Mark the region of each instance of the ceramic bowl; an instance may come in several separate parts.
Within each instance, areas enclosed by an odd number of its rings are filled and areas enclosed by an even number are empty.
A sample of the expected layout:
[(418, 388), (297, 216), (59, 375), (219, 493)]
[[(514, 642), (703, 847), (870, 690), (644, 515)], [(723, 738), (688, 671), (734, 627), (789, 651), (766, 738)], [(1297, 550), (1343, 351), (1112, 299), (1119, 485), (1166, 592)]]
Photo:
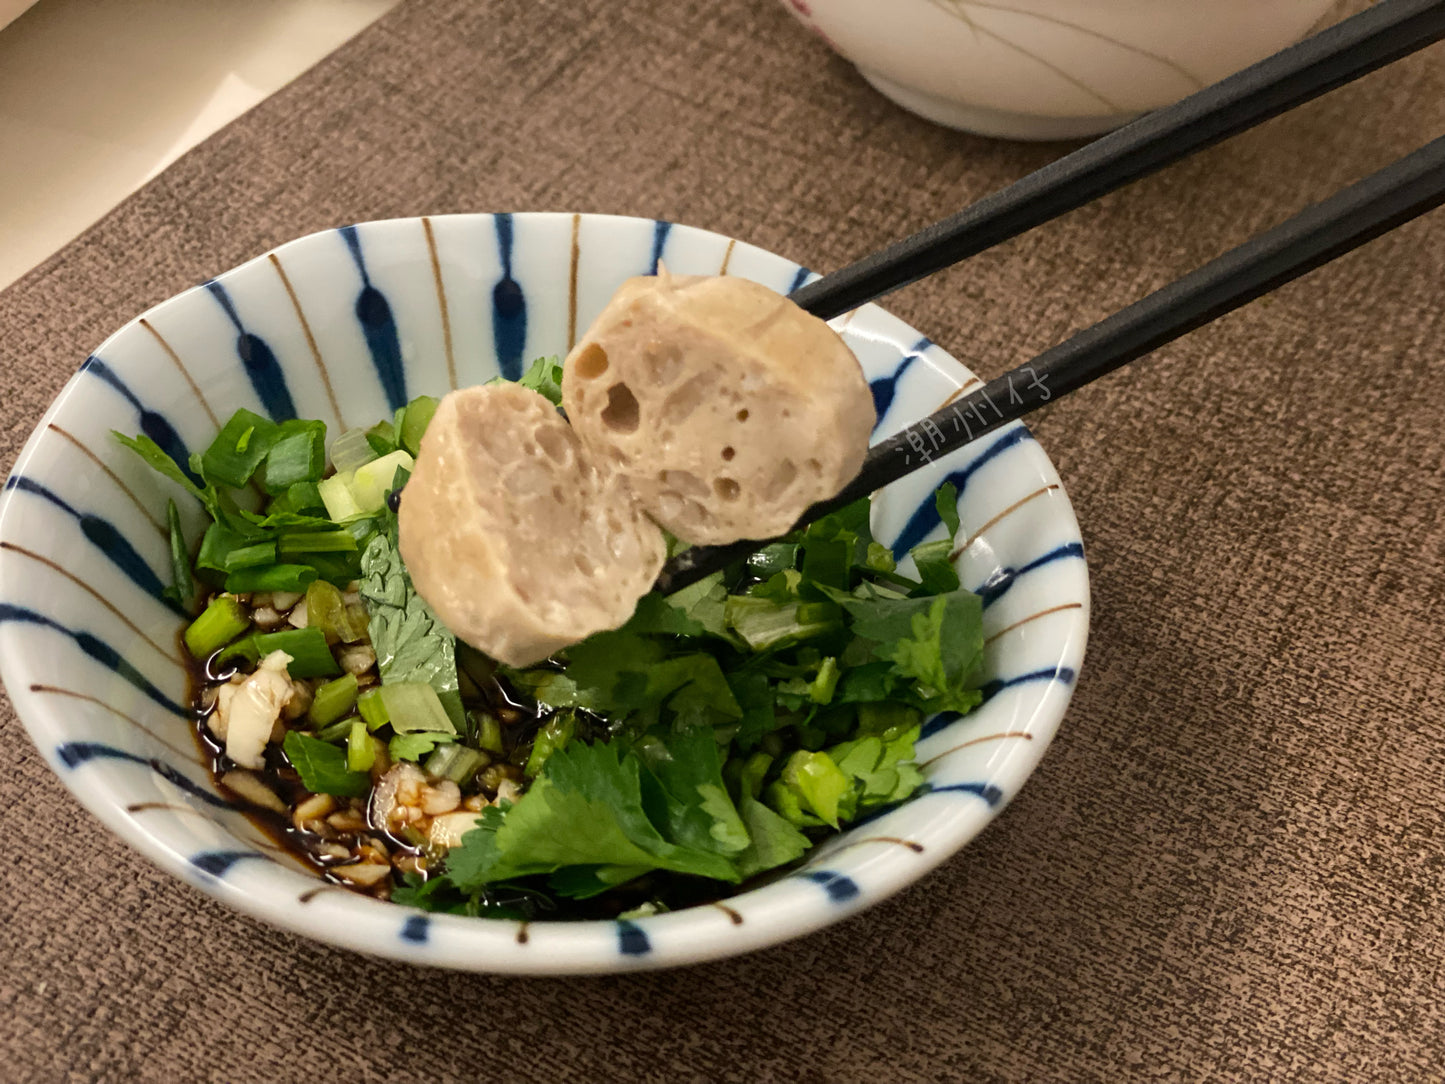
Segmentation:
[(1070, 139), (1100, 134), (1154, 108), (1169, 104), (1301, 39), (1339, 4), (1334, 0), (1003, 0), (781, 0), (786, 8), (858, 69), (873, 86), (900, 105), (932, 121), (984, 135), (1027, 140)]
[[(163, 513), (168, 496), (190, 503), (113, 439), (110, 431), (147, 433), (182, 462), (211, 441), (219, 421), (241, 406), (272, 416), (322, 418), (333, 429), (371, 423), (412, 396), (519, 373), (529, 358), (564, 352), (625, 278), (666, 266), (679, 273), (739, 274), (786, 293), (811, 276), (794, 262), (713, 233), (649, 220), (570, 214), (477, 214), (368, 223), (304, 236), (161, 304), (121, 328), (87, 359), (29, 438), (0, 499), (0, 674), (34, 743), (74, 795), (109, 828), (167, 871), (239, 911), (320, 941), (411, 962), (484, 971), (545, 973), (600, 972), (681, 964), (742, 953), (816, 930), (893, 894), (954, 854), (996, 816), (1036, 766), (1065, 712), (1085, 650), (1089, 584), (1076, 520), (1049, 459), (1020, 423), (951, 454), (880, 493), (874, 504), (874, 531), (901, 551), (941, 531), (931, 494), (948, 477), (958, 486), (965, 546), (957, 561), (962, 580), (986, 598), (988, 700), (971, 715), (931, 718), (918, 749), (929, 783), (915, 798), (811, 852), (807, 864), (774, 882), (711, 905), (630, 921), (526, 924), (420, 913), (338, 889), (276, 847), (214, 788), (192, 735), (176, 638), (184, 618), (160, 598), (169, 565)], [(977, 379), (919, 332), (871, 304), (836, 322), (873, 383), (881, 438), (931, 411)], [(202, 513), (184, 508), (187, 531), (195, 539)]]

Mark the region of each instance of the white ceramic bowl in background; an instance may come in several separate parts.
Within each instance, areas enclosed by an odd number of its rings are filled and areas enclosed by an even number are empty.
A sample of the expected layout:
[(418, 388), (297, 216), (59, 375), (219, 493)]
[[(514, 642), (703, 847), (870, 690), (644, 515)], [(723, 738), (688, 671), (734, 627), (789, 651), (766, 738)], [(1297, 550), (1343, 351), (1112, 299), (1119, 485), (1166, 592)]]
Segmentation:
[(0, 0), (0, 30), (15, 20), (34, 4), (37, 0)]
[(1068, 139), (1095, 135), (1190, 94), (1301, 39), (1340, 3), (1336, 0), (950, 0), (781, 0), (785, 7), (855, 65), (873, 86), (902, 106), (930, 120), (983, 135), (1026, 140)]
[[(1069, 701), (1086, 644), (1089, 586), (1077, 524), (1053, 466), (1017, 422), (882, 491), (874, 501), (874, 533), (903, 550), (941, 531), (931, 495), (947, 476), (957, 485), (965, 548), (957, 561), (961, 579), (985, 596), (987, 701), (967, 717), (932, 718), (919, 745), (927, 791), (810, 853), (805, 865), (772, 883), (715, 904), (631, 921), (524, 924), (425, 914), (337, 889), (272, 844), (212, 786), (192, 733), (176, 639), (183, 618), (159, 598), (169, 565), (163, 513), (167, 496), (179, 500), (193, 541), (202, 520), (199, 509), (109, 436), (144, 431), (184, 463), (235, 409), (322, 419), (333, 429), (371, 423), (412, 396), (518, 373), (531, 357), (565, 352), (626, 277), (655, 271), (661, 259), (676, 273), (734, 273), (787, 293), (810, 277), (798, 264), (714, 233), (649, 220), (566, 214), (475, 214), (369, 223), (301, 238), (169, 300), (125, 325), (95, 351), (38, 424), (0, 495), (0, 676), (37, 748), (95, 817), (164, 869), (241, 911), (318, 940), (407, 961), (475, 970), (541, 973), (591, 972), (674, 965), (736, 954), (819, 929), (906, 886), (957, 851), (1000, 811), (1038, 763)], [(976, 378), (918, 332), (871, 304), (836, 322), (871, 380), (882, 438), (937, 408)]]

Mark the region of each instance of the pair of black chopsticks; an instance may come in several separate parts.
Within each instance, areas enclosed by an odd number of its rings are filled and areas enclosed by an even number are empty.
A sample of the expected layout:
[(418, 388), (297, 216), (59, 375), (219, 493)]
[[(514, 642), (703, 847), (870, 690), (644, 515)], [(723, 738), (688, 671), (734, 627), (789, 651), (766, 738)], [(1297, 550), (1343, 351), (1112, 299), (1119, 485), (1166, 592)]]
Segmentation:
[[(1369, 10), (1071, 153), (955, 215), (792, 293), (796, 304), (825, 319), (842, 314), (1017, 235), (1445, 38), (1445, 0), (1383, 0)], [(1445, 203), (1445, 141), (1442, 137), (1067, 340), (872, 448), (858, 476), (838, 496), (810, 507), (799, 522), (800, 526), (897, 480), (938, 458)], [(666, 563), (654, 586), (673, 592), (755, 551), (758, 541), (689, 549)]]

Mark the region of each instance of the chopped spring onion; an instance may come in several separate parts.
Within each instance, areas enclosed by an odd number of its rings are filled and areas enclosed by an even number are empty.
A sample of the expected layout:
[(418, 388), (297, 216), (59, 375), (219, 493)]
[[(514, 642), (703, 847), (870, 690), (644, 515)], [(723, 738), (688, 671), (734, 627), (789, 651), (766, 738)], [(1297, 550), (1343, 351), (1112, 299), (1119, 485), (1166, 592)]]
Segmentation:
[(233, 572), (243, 569), (276, 564), (277, 548), (275, 542), (263, 542), (238, 546), (230, 550), (225, 556), (222, 561), (224, 571)]
[(370, 730), (374, 731), (388, 724), (390, 720), (385, 706), (380, 695), (380, 687), (375, 687), (360, 695), (356, 705), (358, 711)]
[(369, 734), (365, 723), (359, 719), (352, 722), (349, 732), (347, 743), (347, 767), (352, 772), (368, 772), (374, 764), (376, 757), (376, 748), (380, 743)]
[(277, 564), (264, 567), (242, 569), (228, 574), (224, 587), (230, 593), (246, 593), (266, 591), (302, 591), (317, 578), (318, 570), (308, 565), (292, 564)]
[(285, 513), (302, 514), (315, 514), (324, 512), (325, 508), (316, 482), (305, 481), (293, 484), (282, 494), (276, 497), (266, 509), (269, 514)]
[(248, 541), (244, 536), (213, 521), (204, 533), (196, 563), (197, 568), (226, 572), (226, 557), (233, 550), (247, 545)]
[(349, 737), (350, 729), (356, 717), (352, 716), (340, 719), (317, 730), (315, 736), (319, 740), (331, 743), (346, 741)]
[(538, 731), (524, 770), (525, 777), (530, 780), (538, 775), (551, 755), (565, 747), (575, 734), (576, 724), (575, 712), (563, 711), (552, 716)]
[(318, 490), (328, 515), (332, 520), (340, 522), (362, 514), (362, 509), (357, 503), (350, 486), (354, 472), (349, 471), (336, 474), (318, 483)]
[(356, 705), (358, 693), (358, 681), (354, 674), (345, 674), (318, 687), (314, 692), (312, 703), (307, 713), (307, 718), (314, 726), (324, 727), (349, 714)]
[(421, 439), (439, 404), (436, 398), (429, 396), (419, 396), (407, 404), (400, 424), (397, 429), (398, 441), (402, 449), (414, 456), (418, 453)]
[(331, 462), (337, 473), (348, 473), (378, 457), (378, 452), (372, 447), (365, 430), (358, 428), (354, 428), (345, 431), (333, 441), (330, 450)]
[(397, 449), (397, 438), (395, 428), (392, 422), (384, 420), (366, 430), (366, 437), (378, 456), (389, 454)]
[(373, 516), (361, 516), (341, 524), (341, 528), (351, 534), (358, 549), (364, 549), (364, 545), (378, 529), (377, 517)]
[(328, 582), (319, 579), (307, 588), (306, 594), (308, 627), (319, 627), (329, 640), (337, 640), (347, 643), (356, 643), (367, 635), (367, 623), (364, 607), (346, 605), (340, 589)]
[(443, 777), (459, 785), (466, 784), (480, 769), (490, 764), (490, 757), (485, 753), (457, 744), (446, 744), (435, 750), (425, 762), (424, 769), (429, 775)]
[(278, 650), (286, 653), (292, 660), (286, 668), (292, 678), (320, 677), (338, 674), (340, 669), (326, 644), (325, 638), (319, 629), (305, 628), (257, 634), (238, 642), (223, 652), (220, 661), (240, 656), (254, 662)]
[(284, 494), (293, 484), (319, 481), (325, 469), (324, 423), (303, 423), (304, 427), (285, 434), (270, 448), (265, 461), (263, 485), (267, 492), (274, 495)]
[(504, 752), (500, 721), (494, 716), (488, 713), (482, 713), (476, 716), (477, 732), (477, 743), (480, 748), (488, 752), (500, 755)]
[(203, 612), (184, 632), (184, 641), (188, 650), (196, 659), (204, 659), (233, 640), (250, 627), (250, 616), (237, 598), (225, 595), (215, 597)]
[(387, 493), (392, 489), (398, 469), (410, 471), (414, 464), (413, 457), (403, 450), (397, 450), (357, 469), (350, 484), (351, 493), (361, 512), (378, 512), (383, 507)]
[(286, 668), (291, 677), (300, 678), (330, 676), (340, 673), (340, 669), (328, 646), (321, 630), (313, 628), (302, 628), (259, 634), (253, 638), (260, 659), (277, 650), (283, 651), (293, 659)]
[(244, 487), (262, 463), (281, 434), (280, 428), (274, 423), (248, 410), (240, 409), (230, 418), (200, 459), (205, 478), (235, 488)]
[(418, 682), (404, 682), (381, 686), (379, 694), (389, 722), (396, 733), (433, 732), (456, 734), (456, 729), (432, 685)]
[(318, 531), (286, 532), (279, 537), (278, 552), (282, 557), (314, 553), (352, 552), (357, 549), (356, 539), (350, 531), (342, 528), (336, 530)]
[(311, 553), (298, 555), (293, 559), (315, 570), (319, 578), (337, 585), (346, 585), (360, 578), (360, 554), (355, 551), (345, 553)]

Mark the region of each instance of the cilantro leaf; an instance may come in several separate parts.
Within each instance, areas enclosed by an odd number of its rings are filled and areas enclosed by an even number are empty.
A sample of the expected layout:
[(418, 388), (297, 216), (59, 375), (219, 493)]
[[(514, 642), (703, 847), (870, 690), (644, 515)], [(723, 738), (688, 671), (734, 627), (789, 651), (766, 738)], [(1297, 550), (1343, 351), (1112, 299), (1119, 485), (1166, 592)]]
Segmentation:
[(736, 882), (739, 874), (726, 857), (669, 842), (650, 821), (643, 807), (640, 763), (636, 755), (614, 743), (573, 743), (551, 755), (544, 773), (518, 801), (504, 810), (486, 810), (482, 821), (447, 858), (448, 876), (466, 892), (493, 882), (575, 866), (616, 867), (633, 876), (642, 870), (663, 869)]
[(765, 579), (784, 571), (795, 568), (800, 547), (797, 543), (780, 542), (767, 545), (747, 558), (745, 564), (750, 575)]
[(776, 712), (774, 695), (766, 673), (754, 671), (736, 671), (727, 678), (731, 690), (742, 711), (740, 723), (734, 739), (739, 750), (751, 750), (766, 735), (779, 729), (783, 724)]
[(670, 697), (675, 711), (696, 712), (705, 709), (736, 719), (743, 713), (732, 695), (716, 657), (702, 651), (667, 659), (665, 643), (625, 628), (598, 634), (568, 649), (565, 671), (545, 670), (505, 671), (509, 679), (551, 707), (579, 707), (620, 717), (657, 708)]
[(687, 847), (729, 855), (738, 853), (749, 845), (748, 834), (722, 780), (720, 750), (711, 727), (698, 726), (665, 736), (650, 734), (636, 746), (642, 766), (641, 784), (644, 807), (666, 837)]
[(203, 476), (233, 488), (245, 486), (266, 458), (271, 449), (282, 438), (282, 430), (277, 424), (246, 409), (239, 409), (227, 421), (211, 444), (202, 455)]
[(559, 361), (558, 356), (554, 356), (535, 359), (517, 382), (521, 386), (537, 392), (552, 402), (554, 406), (561, 407), (563, 368)]
[(624, 627), (627, 631), (640, 634), (677, 635), (700, 636), (709, 631), (702, 623), (690, 616), (686, 609), (673, 604), (667, 597), (653, 593), (644, 596), (640, 599), (633, 614)]
[(740, 876), (745, 880), (759, 873), (789, 863), (799, 857), (812, 845), (806, 836), (776, 812), (752, 797), (744, 797), (739, 806), (739, 812), (749, 838), (749, 846), (735, 857)]
[(955, 591), (960, 587), (960, 581), (951, 559), (953, 546), (952, 541), (947, 538), (923, 543), (913, 548), (910, 554), (914, 561), (922, 585), (915, 593), (921, 595), (937, 595)]
[(628, 713), (650, 703), (657, 703), (677, 685), (662, 685), (664, 675), (652, 673), (665, 654), (665, 646), (659, 642), (623, 629), (598, 634), (568, 649), (565, 671), (559, 673), (554, 670), (503, 671), (515, 684), (528, 691), (540, 701), (554, 707), (579, 707), (596, 712)]
[(388, 753), (392, 760), (403, 760), (418, 761), (433, 752), (438, 745), (457, 741), (457, 735), (432, 731), (395, 734), (388, 743)]
[(953, 541), (960, 527), (960, 519), (958, 511), (958, 494), (956, 486), (950, 481), (945, 481), (939, 488), (935, 494), (935, 507), (948, 533), (949, 540)]
[(852, 632), (872, 643), (872, 657), (890, 662), (896, 675), (914, 681), (913, 703), (932, 711), (947, 710), (966, 712), (981, 701), (981, 695), (971, 684), (983, 647), (981, 599), (970, 591), (961, 589), (943, 595), (902, 600), (877, 599), (848, 601), (842, 604), (853, 619)]
[(172, 570), (172, 584), (163, 594), (185, 609), (190, 610), (195, 588), (190, 554), (186, 543), (178, 509), (174, 500), (170, 498), (167, 502), (167, 517)]
[(553, 872), (548, 879), (548, 888), (560, 896), (578, 900), (591, 898), (648, 872), (651, 867), (639, 866), (596, 865), (563, 867)]
[(348, 771), (346, 752), (337, 746), (301, 732), (293, 730), (287, 733), (283, 742), (283, 749), (288, 759), (300, 775), (304, 786), (313, 793), (349, 797), (364, 797), (371, 791), (371, 779), (368, 773)]
[(872, 735), (845, 742), (830, 748), (828, 753), (840, 770), (855, 786), (848, 819), (875, 808), (901, 801), (916, 790), (923, 782), (922, 772), (913, 762), (914, 748), (920, 729), (915, 725), (893, 737)]
[(891, 698), (901, 679), (890, 662), (885, 660), (863, 663), (847, 670), (840, 682), (835, 698), (838, 703), (855, 703), (885, 701)]
[(208, 508), (212, 507), (214, 494), (202, 489), (185, 469), (173, 459), (150, 437), (142, 434), (132, 438), (112, 429), (112, 435), (117, 441), (137, 454), (147, 465), (178, 485)]
[(709, 636), (726, 641), (732, 646), (743, 647), (742, 642), (728, 629), (725, 619), (725, 607), (728, 593), (722, 582), (723, 572), (717, 572), (696, 583), (667, 596), (652, 594), (643, 597), (632, 617), (624, 628), (628, 631), (647, 634)]

